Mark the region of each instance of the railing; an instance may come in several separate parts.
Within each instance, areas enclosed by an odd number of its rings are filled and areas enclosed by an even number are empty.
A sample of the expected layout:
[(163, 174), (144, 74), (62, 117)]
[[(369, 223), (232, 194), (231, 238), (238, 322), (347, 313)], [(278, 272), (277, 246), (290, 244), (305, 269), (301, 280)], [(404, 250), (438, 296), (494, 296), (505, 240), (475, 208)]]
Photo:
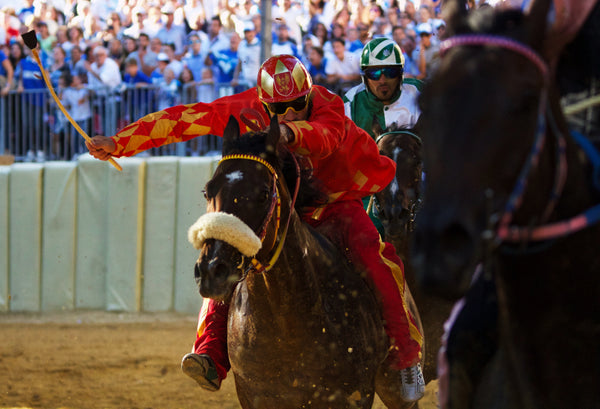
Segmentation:
[[(13, 155), (17, 162), (40, 162), (50, 160), (70, 160), (87, 151), (83, 139), (58, 108), (52, 99), (47, 89), (33, 89), (21, 92), (11, 91), (8, 95), (0, 97), (0, 155)], [(245, 90), (245, 86), (233, 88), (228, 84), (185, 84), (182, 89), (175, 92), (169, 91), (159, 86), (137, 87), (124, 87), (118, 90), (104, 89), (89, 89), (89, 100), (80, 103), (89, 104), (90, 117), (76, 121), (89, 136), (97, 135), (113, 135), (121, 128), (147, 114), (171, 106), (199, 102), (210, 102), (216, 98)], [(153, 156), (175, 155), (180, 156), (202, 156), (221, 151), (221, 138), (211, 135), (192, 140), (149, 150), (147, 154)], [(71, 116), (73, 107), (66, 107)]]

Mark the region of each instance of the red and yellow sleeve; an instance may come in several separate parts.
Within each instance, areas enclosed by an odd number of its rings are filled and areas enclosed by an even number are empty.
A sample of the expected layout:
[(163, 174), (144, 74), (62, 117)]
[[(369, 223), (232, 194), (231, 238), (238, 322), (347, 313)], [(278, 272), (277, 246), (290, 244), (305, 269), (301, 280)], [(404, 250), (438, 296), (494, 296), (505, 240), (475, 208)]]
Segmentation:
[(116, 150), (112, 155), (117, 157), (124, 156), (131, 156), (154, 147), (159, 147), (170, 143), (186, 141), (199, 136), (210, 134), (222, 136), (230, 115), (235, 116), (240, 122), (240, 113), (245, 109), (253, 109), (262, 116), (264, 121), (269, 120), (257, 96), (256, 88), (253, 88), (238, 94), (220, 98), (210, 103), (198, 103), (173, 107), (147, 115), (122, 129), (112, 138), (116, 145)]
[(346, 134), (344, 127), (345, 119), (345, 113), (342, 99), (325, 88), (314, 84), (312, 94), (312, 108), (309, 121), (297, 121), (286, 123), (294, 134), (295, 138), (294, 143), (290, 145), (290, 149), (294, 150), (299, 154), (314, 157), (321, 159), (330, 155), (339, 148), (344, 141)]
[(294, 132), (295, 140), (289, 147), (299, 154), (310, 158), (315, 178), (319, 179), (323, 190), (328, 194), (330, 202), (345, 200), (358, 199), (381, 190), (390, 182), (395, 173), (395, 163), (390, 159), (381, 155), (375, 141), (363, 130), (346, 117), (342, 99), (321, 86), (314, 86), (311, 112), (307, 121), (296, 121), (285, 123)]

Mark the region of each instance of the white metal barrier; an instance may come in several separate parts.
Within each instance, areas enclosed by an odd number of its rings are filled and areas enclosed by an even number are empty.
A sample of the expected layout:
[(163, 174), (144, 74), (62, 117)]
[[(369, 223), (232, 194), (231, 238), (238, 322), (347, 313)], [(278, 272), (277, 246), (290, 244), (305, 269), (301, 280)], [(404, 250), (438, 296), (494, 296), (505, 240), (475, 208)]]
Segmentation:
[(181, 158), (177, 157), (119, 158), (124, 171), (118, 172), (108, 164), (85, 155), (73, 162), (20, 163), (0, 167), (0, 311), (47, 311), (85, 309), (103, 309), (111, 311), (172, 311), (195, 313), (202, 304), (193, 277), (193, 267), (198, 254), (187, 241), (187, 229), (205, 210), (206, 204), (201, 191), (214, 171), (218, 157)]

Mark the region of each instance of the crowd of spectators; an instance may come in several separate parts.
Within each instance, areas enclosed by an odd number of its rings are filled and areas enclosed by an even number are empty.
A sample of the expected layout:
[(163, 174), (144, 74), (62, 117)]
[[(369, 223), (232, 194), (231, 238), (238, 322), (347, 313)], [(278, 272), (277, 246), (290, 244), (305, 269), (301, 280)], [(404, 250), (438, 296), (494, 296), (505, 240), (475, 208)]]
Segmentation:
[[(62, 91), (68, 88), (96, 90), (100, 88), (139, 87), (154, 86), (164, 90), (159, 109), (180, 102), (206, 101), (254, 85), (260, 64), (261, 32), (261, 16), (257, 0), (109, 0), (105, 1), (45, 0), (23, 0), (20, 8), (5, 4), (0, 10), (0, 97), (14, 91), (44, 87), (30, 52), (19, 35), (32, 29), (36, 31), (44, 65), (48, 70), (54, 86)], [(403, 49), (406, 65), (404, 75), (426, 80), (435, 69), (439, 39), (443, 35), (444, 23), (440, 16), (441, 0), (274, 0), (272, 8), (273, 27), (272, 54), (293, 54), (305, 63), (315, 82), (341, 94), (360, 81), (360, 54), (365, 43), (374, 37), (386, 36), (394, 39)], [(187, 97), (182, 100), (183, 90)]]

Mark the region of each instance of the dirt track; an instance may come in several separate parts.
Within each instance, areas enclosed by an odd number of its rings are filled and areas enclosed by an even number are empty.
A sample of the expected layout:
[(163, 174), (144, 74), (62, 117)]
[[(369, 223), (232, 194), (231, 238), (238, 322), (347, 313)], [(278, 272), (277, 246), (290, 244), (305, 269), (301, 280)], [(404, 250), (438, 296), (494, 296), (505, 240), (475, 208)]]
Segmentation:
[[(180, 358), (191, 349), (196, 326), (196, 317), (173, 314), (124, 314), (93, 312), (69, 313), (47, 315), (0, 314), (0, 408), (88, 409), (99, 408), (167, 408), (239, 409), (232, 376), (228, 377), (218, 393), (205, 392), (179, 370)], [(435, 409), (435, 385), (429, 385), (427, 395), (421, 402), (420, 408)], [(384, 408), (379, 401), (373, 408)]]

